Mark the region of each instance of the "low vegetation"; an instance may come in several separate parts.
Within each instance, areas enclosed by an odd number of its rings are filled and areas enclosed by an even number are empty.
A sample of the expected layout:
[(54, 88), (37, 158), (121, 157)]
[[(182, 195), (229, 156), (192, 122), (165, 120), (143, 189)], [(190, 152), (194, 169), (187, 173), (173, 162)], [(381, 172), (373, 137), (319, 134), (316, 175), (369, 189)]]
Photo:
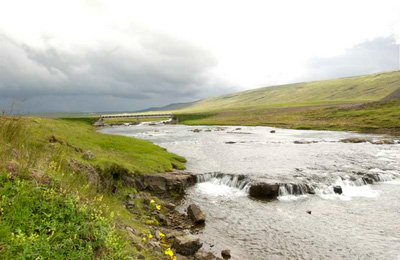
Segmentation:
[(398, 92), (400, 84), (400, 71), (390, 72), (340, 79), (302, 83), (264, 88), (231, 94), (203, 100), (181, 110), (173, 111), (181, 123), (195, 125), (261, 125), (300, 129), (349, 130), (400, 135), (400, 108)]
[[(126, 137), (106, 135), (94, 132), (91, 126), (94, 118), (57, 119), (2, 117), (0, 121), (0, 259), (136, 259), (140, 254), (148, 259), (172, 259), (171, 253), (166, 257), (162, 249), (155, 250), (149, 247), (148, 241), (155, 235), (150, 227), (157, 224), (156, 216), (161, 209), (155, 200), (141, 197), (135, 189), (123, 186), (118, 176), (120, 172), (129, 172), (137, 174), (162, 172), (184, 168), (185, 159), (148, 142)], [(130, 211), (123, 204), (127, 194), (137, 194), (133, 207)]]

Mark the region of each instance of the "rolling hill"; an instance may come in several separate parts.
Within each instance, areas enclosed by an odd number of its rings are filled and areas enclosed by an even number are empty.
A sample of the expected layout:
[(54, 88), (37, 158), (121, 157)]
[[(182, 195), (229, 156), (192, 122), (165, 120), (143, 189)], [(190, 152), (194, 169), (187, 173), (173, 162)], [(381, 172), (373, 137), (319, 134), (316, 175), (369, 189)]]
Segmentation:
[(285, 85), (267, 87), (230, 94), (206, 99), (193, 103), (180, 111), (218, 111), (239, 109), (245, 107), (255, 107), (264, 106), (269, 107), (306, 106), (362, 103), (380, 100), (400, 88), (400, 71), (393, 71), (368, 75), (330, 80), (308, 82)]
[(289, 128), (308, 129), (353, 130), (366, 132), (387, 133), (400, 135), (400, 71), (392, 71), (361, 76), (319, 81), (308, 82), (261, 88), (210, 98), (198, 101), (179, 109), (170, 109), (178, 118), (181, 123), (190, 124), (217, 125), (265, 125)]

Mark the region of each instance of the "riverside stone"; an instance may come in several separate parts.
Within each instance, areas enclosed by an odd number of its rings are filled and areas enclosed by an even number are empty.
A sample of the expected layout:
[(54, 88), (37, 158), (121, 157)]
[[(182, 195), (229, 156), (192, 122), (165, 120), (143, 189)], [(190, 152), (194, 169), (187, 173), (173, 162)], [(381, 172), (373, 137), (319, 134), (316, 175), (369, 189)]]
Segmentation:
[(202, 244), (198, 238), (193, 236), (194, 235), (189, 235), (187, 236), (175, 237), (172, 244), (172, 248), (176, 249), (176, 252), (184, 256), (190, 256), (195, 254), (202, 246)]
[(205, 216), (204, 214), (199, 207), (195, 204), (192, 204), (188, 206), (187, 211), (188, 215), (193, 222), (193, 223), (198, 224), (203, 224), (205, 221)]
[(275, 183), (272, 183), (274, 184), (260, 182), (252, 185), (249, 190), (249, 194), (251, 197), (260, 198), (265, 198), (272, 199), (277, 197), (278, 195), (279, 197), (279, 184)]
[(231, 257), (231, 253), (229, 249), (226, 249), (221, 251), (221, 256), (225, 259), (230, 259)]

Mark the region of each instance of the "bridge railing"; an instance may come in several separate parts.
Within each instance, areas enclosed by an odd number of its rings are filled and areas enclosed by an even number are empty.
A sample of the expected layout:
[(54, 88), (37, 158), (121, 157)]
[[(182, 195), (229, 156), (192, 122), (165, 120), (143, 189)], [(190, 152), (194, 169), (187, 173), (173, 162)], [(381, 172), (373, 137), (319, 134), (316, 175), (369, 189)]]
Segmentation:
[(138, 118), (155, 117), (173, 117), (173, 114), (116, 114), (114, 115), (100, 115), (100, 118)]

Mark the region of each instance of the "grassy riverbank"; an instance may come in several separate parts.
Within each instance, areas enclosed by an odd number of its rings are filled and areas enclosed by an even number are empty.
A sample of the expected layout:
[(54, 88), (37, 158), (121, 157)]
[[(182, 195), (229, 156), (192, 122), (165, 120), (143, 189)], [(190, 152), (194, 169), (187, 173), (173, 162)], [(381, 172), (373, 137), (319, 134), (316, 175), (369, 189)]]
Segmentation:
[(231, 111), (216, 113), (182, 114), (177, 115), (180, 123), (191, 125), (240, 125), (255, 126), (259, 125), (298, 129), (333, 130), (339, 130), (356, 131), (374, 133), (385, 133), (389, 134), (400, 135), (400, 99), (381, 103), (377, 103), (355, 106), (333, 106), (309, 108), (310, 107), (285, 108), (244, 109), (240, 111)]
[(157, 209), (149, 207), (139, 195), (135, 198), (134, 213), (127, 210), (123, 203), (127, 194), (138, 194), (135, 189), (124, 187), (119, 178), (120, 174), (129, 172), (138, 174), (163, 172), (184, 168), (185, 159), (148, 142), (127, 137), (106, 135), (94, 132), (91, 125), (94, 119), (88, 118), (60, 119), (26, 118), (0, 118), (0, 259), (135, 259), (140, 254), (149, 259), (165, 259), (161, 249), (157, 250), (151, 249), (142, 239), (151, 235), (150, 225), (157, 223), (154, 212)]
[[(345, 130), (380, 133), (386, 133), (400, 135), (400, 103), (398, 93), (400, 82), (400, 71), (395, 71), (349, 78), (301, 83), (257, 89), (202, 100), (180, 110), (173, 111), (177, 116), (180, 123), (194, 125), (261, 125), (300, 129)], [(391, 99), (385, 99), (388, 95)]]

